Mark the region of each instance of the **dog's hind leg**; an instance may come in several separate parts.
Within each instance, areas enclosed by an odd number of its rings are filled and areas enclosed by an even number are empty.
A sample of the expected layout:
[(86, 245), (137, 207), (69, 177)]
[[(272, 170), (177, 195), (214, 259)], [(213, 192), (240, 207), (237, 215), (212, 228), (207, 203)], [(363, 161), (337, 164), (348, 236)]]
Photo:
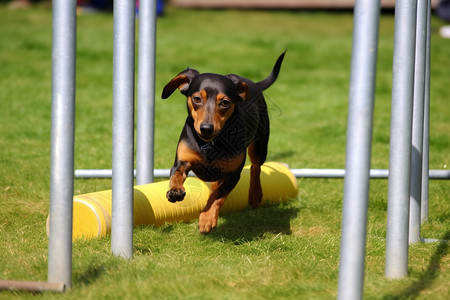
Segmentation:
[(256, 141), (254, 141), (249, 145), (248, 152), (251, 163), (250, 174), (250, 184), (248, 198), (249, 205), (254, 208), (258, 206), (262, 200), (262, 196), (263, 196), (260, 178), (261, 166), (265, 160), (265, 156), (260, 158), (259, 151), (265, 151), (259, 147), (265, 147), (266, 150), (268, 144), (262, 145)]
[(250, 144), (248, 148), (248, 154), (251, 162), (250, 177), (250, 183), (248, 200), (250, 207), (256, 208), (261, 203), (263, 195), (260, 178), (261, 168), (265, 161), (267, 156), (270, 127), (267, 107), (264, 100), (259, 105), (259, 119), (258, 128), (254, 140)]

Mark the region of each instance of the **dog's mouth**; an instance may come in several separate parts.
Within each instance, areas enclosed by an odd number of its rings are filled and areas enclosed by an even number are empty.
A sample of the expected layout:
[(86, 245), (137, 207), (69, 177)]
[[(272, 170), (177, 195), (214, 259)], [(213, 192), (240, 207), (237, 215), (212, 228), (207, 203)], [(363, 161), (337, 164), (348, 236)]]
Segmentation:
[(211, 134), (205, 134), (199, 133), (197, 132), (198, 137), (203, 140), (203, 141), (208, 142), (212, 141), (214, 139), (215, 135)]

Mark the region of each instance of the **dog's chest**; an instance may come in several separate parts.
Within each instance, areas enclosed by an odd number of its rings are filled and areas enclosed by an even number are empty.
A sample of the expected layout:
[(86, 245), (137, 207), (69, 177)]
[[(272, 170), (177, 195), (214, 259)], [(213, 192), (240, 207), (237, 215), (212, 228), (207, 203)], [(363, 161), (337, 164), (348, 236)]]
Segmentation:
[(205, 164), (204, 163), (196, 164), (192, 164), (192, 170), (196, 175), (198, 177), (204, 181), (216, 181), (224, 178), (227, 174), (234, 173), (241, 170), (245, 161), (246, 151), (237, 154), (233, 157), (227, 155), (220, 157), (214, 159)]
[(228, 136), (222, 135), (216, 139), (201, 146), (199, 150), (200, 154), (204, 159), (203, 163), (196, 165), (192, 165), (193, 170), (196, 175), (203, 180), (208, 181), (216, 181), (222, 178), (227, 174), (235, 171), (243, 165), (245, 158), (246, 150), (248, 143), (245, 137), (245, 130), (239, 130), (232, 132), (228, 132)]

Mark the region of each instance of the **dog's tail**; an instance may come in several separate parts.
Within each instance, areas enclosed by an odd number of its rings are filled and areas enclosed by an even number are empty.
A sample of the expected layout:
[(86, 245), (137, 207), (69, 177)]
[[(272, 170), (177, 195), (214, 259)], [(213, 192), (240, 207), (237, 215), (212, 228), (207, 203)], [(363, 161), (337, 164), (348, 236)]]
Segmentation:
[(285, 54), (287, 50), (285, 50), (278, 58), (275, 64), (271, 73), (268, 77), (261, 81), (257, 83), (256, 84), (261, 91), (266, 89), (272, 85), (274, 83), (278, 76)]

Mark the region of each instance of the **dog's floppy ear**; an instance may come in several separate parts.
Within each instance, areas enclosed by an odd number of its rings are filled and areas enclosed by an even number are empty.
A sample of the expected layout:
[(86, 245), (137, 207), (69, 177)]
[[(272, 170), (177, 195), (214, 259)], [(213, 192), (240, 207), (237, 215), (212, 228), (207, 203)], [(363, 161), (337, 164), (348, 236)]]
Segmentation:
[(187, 68), (176, 76), (168, 83), (166, 85), (163, 90), (162, 95), (162, 99), (166, 99), (167, 98), (178, 88), (183, 95), (187, 95), (187, 92), (190, 84), (193, 78), (199, 74), (199, 73), (196, 69)]
[(230, 74), (226, 76), (231, 79), (233, 82), (235, 84), (237, 93), (242, 100), (246, 100), (250, 97), (248, 85), (237, 75), (233, 74)]
[(246, 100), (250, 97), (248, 85), (244, 82), (242, 81), (237, 84), (237, 92), (240, 97), (242, 100)]

